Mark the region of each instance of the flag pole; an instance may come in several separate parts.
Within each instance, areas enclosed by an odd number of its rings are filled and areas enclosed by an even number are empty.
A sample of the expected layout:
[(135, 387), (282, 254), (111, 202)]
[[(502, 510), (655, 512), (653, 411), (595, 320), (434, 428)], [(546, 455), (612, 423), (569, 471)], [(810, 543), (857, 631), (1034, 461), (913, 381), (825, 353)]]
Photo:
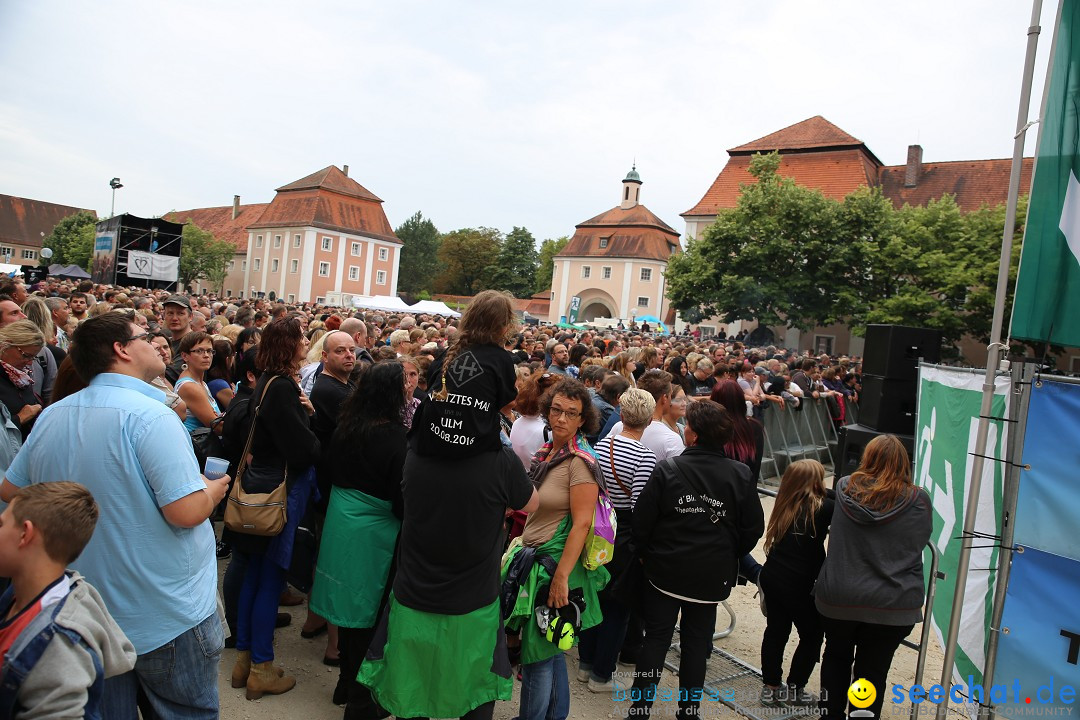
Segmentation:
[[(1027, 44), (1014, 143), (1005, 221), (1003, 232), (992, 327), (988, 348), (979, 423), (977, 429), (955, 584), (954, 597), (944, 651), (941, 685), (947, 688), (952, 685), (952, 672), (955, 659), (971, 553), (976, 514), (978, 507), (995, 385), (995, 379), (1003, 352), (1007, 347), (1001, 340), (1006, 294), (1012, 254), (1012, 246), (1026, 133), (1031, 124), (1027, 121), (1030, 105), (1030, 99), (1042, 9), (1042, 0), (1033, 0), (1032, 13), (1027, 34)], [(949, 705), (949, 693), (945, 693), (944, 701), (937, 705), (936, 720), (945, 720)], [(985, 710), (980, 708), (980, 718), (986, 718)]]

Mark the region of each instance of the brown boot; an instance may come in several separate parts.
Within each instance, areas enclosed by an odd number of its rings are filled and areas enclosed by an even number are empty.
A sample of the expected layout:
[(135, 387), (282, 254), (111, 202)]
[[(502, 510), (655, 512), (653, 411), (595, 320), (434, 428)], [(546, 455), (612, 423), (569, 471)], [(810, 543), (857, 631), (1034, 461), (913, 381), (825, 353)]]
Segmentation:
[(296, 685), (295, 677), (282, 677), (278, 675), (277, 669), (273, 665), (271, 660), (266, 662), (253, 664), (246, 685), (246, 699), (251, 700), (257, 700), (265, 694), (282, 694), (292, 689)]
[(251, 651), (238, 651), (237, 658), (232, 671), (231, 684), (233, 688), (242, 688), (246, 686), (251, 668)]

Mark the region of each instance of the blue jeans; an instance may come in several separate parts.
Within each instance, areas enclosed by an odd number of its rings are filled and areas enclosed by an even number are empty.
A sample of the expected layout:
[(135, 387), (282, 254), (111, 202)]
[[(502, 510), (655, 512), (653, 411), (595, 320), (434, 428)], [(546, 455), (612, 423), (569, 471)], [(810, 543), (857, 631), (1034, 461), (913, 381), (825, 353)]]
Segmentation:
[(522, 665), (522, 685), (520, 703), (519, 720), (566, 720), (570, 710), (569, 687), (564, 653), (560, 652), (548, 659), (534, 663)]
[(253, 664), (274, 660), (273, 641), (278, 605), (286, 572), (265, 553), (245, 554), (247, 563), (237, 607), (236, 647), (238, 651), (250, 650)]
[(221, 623), (216, 613), (162, 647), (138, 656), (134, 670), (106, 680), (102, 708), (102, 717), (119, 720), (135, 720), (137, 716), (136, 691), (141, 687), (158, 718), (163, 720), (182, 719), (216, 719), (219, 715), (218, 680), (220, 656), (225, 641)]

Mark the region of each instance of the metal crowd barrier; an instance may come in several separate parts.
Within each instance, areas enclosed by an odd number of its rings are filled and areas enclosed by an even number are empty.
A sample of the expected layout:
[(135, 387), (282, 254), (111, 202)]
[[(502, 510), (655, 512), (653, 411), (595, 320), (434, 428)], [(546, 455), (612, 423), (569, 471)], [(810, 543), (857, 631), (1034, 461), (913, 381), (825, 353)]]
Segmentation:
[(792, 462), (803, 459), (816, 459), (831, 470), (839, 442), (837, 431), (830, 418), (827, 405), (823, 399), (803, 398), (800, 408), (796, 409), (789, 403), (782, 409), (777, 405), (770, 404), (765, 409), (762, 418), (765, 440), (759, 483), (764, 483), (773, 478), (779, 478)]

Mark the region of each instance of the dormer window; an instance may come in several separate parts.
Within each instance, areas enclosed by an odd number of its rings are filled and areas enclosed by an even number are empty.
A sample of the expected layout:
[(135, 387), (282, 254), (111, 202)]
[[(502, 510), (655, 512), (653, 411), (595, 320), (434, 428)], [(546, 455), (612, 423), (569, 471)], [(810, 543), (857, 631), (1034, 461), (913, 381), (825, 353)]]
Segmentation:
[(609, 238), (607, 237), (601, 237), (599, 240), (599, 247), (602, 249), (607, 247), (608, 245)]

